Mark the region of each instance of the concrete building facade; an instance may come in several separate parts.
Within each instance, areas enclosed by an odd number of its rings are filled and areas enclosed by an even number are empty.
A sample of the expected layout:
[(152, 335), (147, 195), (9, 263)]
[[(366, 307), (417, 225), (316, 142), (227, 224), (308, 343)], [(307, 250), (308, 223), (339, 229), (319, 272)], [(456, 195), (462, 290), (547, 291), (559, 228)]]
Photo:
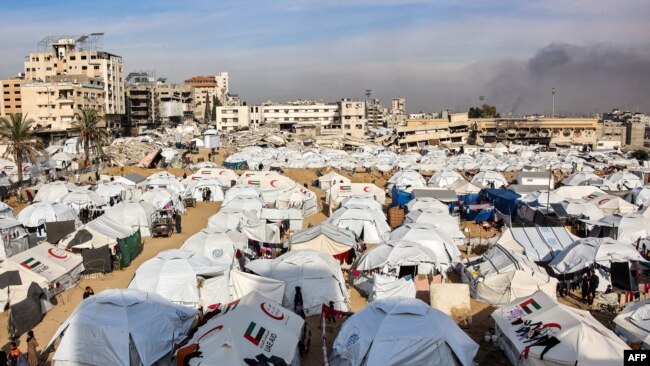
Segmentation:
[(524, 119), (510, 118), (482, 119), (470, 119), (472, 126), (472, 133), (476, 134), (479, 140), (487, 143), (502, 142), (509, 142), (521, 144), (540, 144), (550, 146), (558, 146), (581, 145), (595, 147), (597, 139), (597, 130), (598, 120), (594, 118), (544, 118)]
[[(205, 115), (205, 109), (207, 100), (210, 100), (210, 105), (212, 105), (215, 96), (219, 98), (219, 87), (215, 76), (195, 76), (185, 80), (184, 83), (194, 88), (193, 112), (196, 118), (203, 119)], [(222, 101), (225, 99), (219, 99)]]
[(317, 102), (301, 101), (289, 104), (274, 104), (261, 106), (261, 114), (262, 124), (276, 126), (280, 129), (287, 130), (291, 130), (297, 125), (312, 125), (329, 126), (333, 124), (338, 113), (338, 104), (326, 104)]
[(253, 106), (249, 107), (245, 106), (221, 106), (216, 108), (216, 128), (221, 131), (236, 131), (248, 128), (252, 128), (251, 123), (251, 110), (259, 106)]
[(22, 114), (22, 108), (23, 98), (21, 90), (21, 86), (27, 82), (24, 78), (10, 78), (12, 79), (0, 80), (0, 95), (3, 97), (0, 100), (0, 116), (8, 117), (12, 114)]

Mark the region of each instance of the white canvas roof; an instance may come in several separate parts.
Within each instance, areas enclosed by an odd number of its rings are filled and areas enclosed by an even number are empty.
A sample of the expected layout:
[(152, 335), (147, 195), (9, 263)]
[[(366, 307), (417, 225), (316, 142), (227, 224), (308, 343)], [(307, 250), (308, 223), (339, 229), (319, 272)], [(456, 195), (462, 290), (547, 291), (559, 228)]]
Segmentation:
[(34, 197), (33, 202), (61, 202), (61, 199), (67, 194), (72, 191), (76, 188), (73, 184), (59, 181), (48, 183), (42, 185), (39, 189), (37, 193)]
[(650, 217), (644, 213), (640, 214), (634, 214), (620, 215), (620, 214), (605, 216), (596, 221), (588, 220), (583, 220), (585, 223), (596, 226), (590, 233), (591, 236), (605, 236), (600, 233), (601, 231), (611, 237), (615, 237), (619, 241), (629, 244), (635, 244), (638, 239), (642, 239), (650, 237)]
[(211, 193), (210, 199), (212, 202), (224, 200), (224, 193), (222, 188), (218, 180), (214, 179), (199, 179), (190, 181), (186, 188), (185, 193), (184, 191), (185, 196), (189, 196), (192, 197), (198, 201), (203, 201), (203, 190), (210, 189)]
[(84, 191), (73, 191), (68, 193), (61, 198), (61, 202), (70, 206), (78, 213), (82, 208), (91, 207), (101, 207), (107, 205), (108, 202), (102, 197), (93, 191), (86, 190)]
[(296, 286), (301, 286), (304, 304), (304, 310), (307, 316), (320, 314), (322, 305), (333, 300), (336, 310), (349, 311), (349, 300), (344, 278), (338, 262), (328, 254), (307, 250), (303, 251), (290, 251), (274, 259), (260, 259), (250, 262), (246, 268), (261, 276), (283, 281), (287, 284), (282, 305), (292, 309)]
[(252, 185), (256, 187), (261, 191), (263, 199), (267, 203), (274, 203), (280, 194), (297, 185), (296, 182), (287, 177), (280, 174), (274, 171), (270, 171), (258, 172), (250, 171), (248, 172), (244, 172), (239, 178), (238, 183)]
[(398, 189), (403, 190), (407, 188), (417, 188), (426, 186), (426, 182), (420, 173), (416, 171), (412, 170), (400, 170), (390, 177), (387, 183), (387, 187), (390, 192), (395, 185)]
[(613, 262), (646, 261), (633, 246), (610, 238), (585, 238), (576, 241), (561, 252), (549, 263), (550, 268), (557, 274), (564, 274), (577, 272), (595, 263), (607, 267)]
[(376, 201), (373, 197), (367, 196), (356, 195), (352, 195), (345, 198), (341, 201), (339, 208), (355, 206), (364, 206), (369, 209), (373, 209), (379, 213), (383, 216), (385, 216), (383, 209), (382, 204)]
[(36, 283), (42, 289), (48, 289), (50, 283), (46, 278), (32, 271), (24, 270), (24, 267), (11, 261), (4, 260), (6, 261), (0, 262), (0, 274), (3, 274), (8, 271), (18, 271), (21, 281), (21, 285), (13, 285), (6, 288), (0, 289), (0, 309), (3, 313), (8, 302), (10, 304), (15, 304), (26, 299), (29, 294), (29, 288), (32, 283)]
[(404, 266), (418, 266), (418, 274), (430, 274), (435, 269), (443, 271), (448, 267), (441, 265), (441, 261), (446, 264), (449, 261), (446, 255), (442, 258), (438, 258), (439, 253), (433, 250), (424, 244), (412, 241), (403, 240), (390, 240), (381, 243), (367, 250), (355, 264), (355, 269), (365, 271), (376, 269), (386, 269), (386, 272), (392, 272), (399, 273), (399, 267)]
[(63, 249), (87, 249), (91, 248), (92, 249), (101, 248), (106, 246), (113, 247), (117, 244), (117, 239), (108, 236), (95, 230), (89, 226), (85, 225), (70, 234), (69, 234), (60, 241), (57, 246)]
[(140, 196), (141, 200), (149, 203), (154, 206), (156, 210), (168, 209), (172, 209), (177, 210), (181, 212), (185, 212), (185, 208), (183, 203), (179, 199), (178, 195), (172, 193), (166, 189), (162, 188), (154, 188), (156, 189), (149, 190), (143, 193), (141, 197)]
[(222, 207), (228, 204), (230, 201), (239, 196), (254, 196), (262, 198), (262, 193), (257, 187), (250, 185), (245, 185), (239, 184), (234, 186), (227, 190), (225, 194), (224, 199), (222, 203)]
[(331, 366), (392, 365), (456, 365), (454, 354), (463, 366), (471, 366), (479, 346), (467, 335), (458, 326), (450, 317), (417, 299), (398, 297), (392, 297), (374, 301), (365, 308), (351, 316), (343, 325), (334, 342), (332, 354), (329, 361)]
[(245, 251), (247, 247), (247, 240), (240, 232), (221, 228), (215, 228), (207, 227), (196, 233), (186, 240), (181, 249), (195, 253), (209, 258), (220, 266), (230, 269), (235, 263), (235, 258), (236, 250)]
[(369, 296), (369, 301), (373, 301), (393, 297), (398, 297), (415, 298), (417, 290), (413, 280), (408, 280), (405, 278), (399, 278), (392, 276), (383, 276), (373, 272), (372, 281), (372, 292)]
[(295, 232), (290, 238), (288, 242), (290, 249), (294, 251), (305, 250), (314, 250), (332, 255), (336, 255), (347, 252), (355, 247), (356, 239), (354, 235), (351, 231), (340, 228), (327, 222), (323, 222), (312, 227)]
[(415, 223), (428, 224), (433, 226), (449, 235), (454, 241), (455, 245), (461, 245), (465, 243), (466, 238), (460, 228), (458, 218), (450, 215), (448, 209), (442, 212), (438, 209), (434, 208), (421, 208), (423, 209), (410, 210), (405, 219), (404, 223)]
[(514, 253), (520, 253), (536, 262), (547, 262), (554, 258), (561, 251), (572, 244), (578, 238), (572, 234), (563, 227), (523, 227), (519, 228), (507, 228), (496, 243)]
[(494, 171), (481, 171), (472, 179), (471, 183), (484, 188), (499, 188), (504, 187), (508, 185), (507, 181), (501, 173)]
[(445, 204), (438, 200), (432, 197), (421, 197), (412, 200), (407, 204), (407, 208), (409, 212), (414, 211), (420, 209), (437, 209), (437, 210), (449, 212), (449, 207)]
[(255, 211), (246, 211), (241, 209), (235, 208), (224, 207), (217, 213), (208, 219), (208, 227), (213, 228), (220, 228), (240, 231), (244, 226), (256, 225), (260, 223), (259, 217)]
[(342, 184), (338, 184), (331, 186), (326, 195), (326, 203), (336, 206), (345, 198), (354, 195), (359, 195), (372, 197), (381, 204), (385, 203), (386, 195), (385, 191), (374, 184), (368, 183), (346, 183)]
[(285, 282), (248, 273), (234, 270), (226, 271), (219, 275), (205, 280), (202, 285), (201, 290), (201, 299), (205, 308), (210, 309), (218, 307), (219, 304), (225, 304), (239, 299), (252, 292), (256, 292), (276, 302), (281, 303), (283, 299), (285, 290)]
[(639, 188), (643, 186), (643, 183), (639, 177), (634, 174), (625, 172), (616, 172), (607, 177), (608, 180), (615, 184), (618, 190), (630, 190), (635, 188)]
[(180, 195), (185, 191), (185, 187), (175, 176), (171, 175), (167, 175), (158, 173), (158, 175), (151, 176), (146, 180), (146, 186), (152, 188), (159, 188), (167, 190), (174, 195)]
[(295, 186), (279, 194), (276, 199), (275, 204), (276, 208), (293, 208), (301, 210), (304, 216), (308, 216), (318, 212), (318, 206), (316, 194), (308, 189), (296, 184)]
[(351, 207), (340, 208), (331, 215), (327, 222), (337, 226), (351, 231), (367, 243), (377, 243), (388, 238), (390, 231), (389, 227), (384, 216), (374, 210), (370, 210), (363, 206), (349, 206)]
[(477, 259), (464, 261), (463, 281), (469, 283), (472, 295), (478, 301), (496, 305), (509, 303), (517, 298), (529, 296), (540, 289), (553, 299), (557, 289), (557, 280), (547, 275), (545, 271), (531, 260), (520, 254), (512, 253), (497, 244), (493, 249)]
[(233, 170), (220, 168), (210, 167), (201, 167), (195, 172), (187, 178), (194, 179), (213, 179), (218, 181), (222, 186), (227, 187), (231, 187), (231, 181), (236, 181), (239, 177)]
[(443, 272), (452, 267), (454, 263), (460, 262), (460, 252), (453, 240), (447, 233), (432, 225), (426, 224), (405, 224), (392, 232), (389, 237), (390, 240), (394, 240), (399, 239), (412, 241), (427, 247), (430, 250), (434, 252), (439, 265)]
[(351, 183), (350, 179), (335, 172), (336, 171), (332, 171), (318, 178), (320, 188), (327, 191), (332, 185), (342, 183)]
[(470, 194), (479, 193), (481, 189), (482, 188), (478, 186), (464, 180), (464, 179), (462, 180), (458, 180), (450, 185), (449, 188), (455, 191), (457, 195), (463, 195)]
[(141, 201), (139, 202), (120, 202), (119, 204), (106, 208), (104, 215), (116, 222), (122, 225), (136, 229), (140, 229), (142, 237), (151, 236), (151, 227), (153, 222), (153, 218), (156, 210), (153, 205), (147, 202)]
[(81, 274), (84, 270), (83, 261), (81, 256), (58, 248), (48, 243), (43, 243), (11, 257), (6, 260), (18, 265), (20, 271), (36, 274), (46, 279), (49, 284), (57, 292), (63, 291), (73, 286), (79, 281)]
[(563, 186), (555, 190), (554, 193), (558, 195), (567, 199), (580, 199), (587, 196), (594, 194), (605, 194), (605, 192), (600, 189), (596, 187), (588, 186)]
[(129, 288), (155, 293), (174, 303), (191, 307), (199, 307), (201, 297), (197, 276), (209, 277), (224, 272), (225, 268), (218, 265), (207, 257), (184, 250), (173, 249), (160, 252), (157, 256), (141, 264), (136, 271)]
[(138, 229), (132, 227), (123, 225), (111, 219), (107, 215), (103, 215), (87, 223), (86, 226), (110, 238), (119, 239), (127, 238), (135, 233)]
[(287, 364), (292, 364), (298, 353), (298, 343), (304, 322), (298, 315), (284, 308), (277, 303), (253, 291), (246, 296), (222, 307), (222, 313), (210, 319), (205, 325), (201, 326), (186, 345), (198, 344), (202, 354), (189, 360), (189, 366), (208, 365), (240, 365), (247, 364), (246, 359), (254, 360), (261, 355), (267, 358), (277, 357), (283, 360)]
[(130, 366), (134, 364), (131, 360), (137, 360), (145, 365), (152, 365), (172, 351), (174, 345), (182, 340), (188, 333), (197, 311), (193, 309), (171, 303), (158, 295), (131, 289), (113, 289), (90, 297), (81, 302), (72, 314), (58, 329), (50, 343), (54, 343), (57, 338), (63, 336), (54, 356), (54, 364), (95, 365), (109, 365)]
[(615, 214), (622, 213), (620, 214), (633, 213), (638, 210), (638, 207), (628, 202), (621, 198), (612, 195), (604, 194), (592, 194), (588, 196), (583, 198), (587, 202), (594, 203), (606, 214)]
[(98, 184), (95, 193), (100, 196), (103, 197), (106, 202), (110, 202), (110, 198), (119, 197), (123, 198), (127, 198), (126, 195), (129, 190), (126, 185), (118, 182), (113, 181), (111, 182), (107, 182)]
[(449, 170), (440, 170), (433, 174), (429, 180), (427, 185), (431, 187), (446, 188), (452, 188), (452, 184), (453, 184), (460, 180), (466, 182), (463, 178), (458, 172)]
[(629, 302), (613, 321), (615, 325), (615, 332), (622, 338), (629, 343), (642, 344), (642, 349), (650, 349), (650, 300)]
[(579, 310), (557, 303), (541, 290), (531, 296), (522, 298), (501, 307), (491, 314), (497, 325), (498, 343), (513, 364), (530, 366), (553, 365), (587, 365), (600, 366), (623, 365), (623, 352), (630, 348), (610, 330), (599, 322), (587, 311)]
[(17, 216), (17, 220), (27, 227), (37, 227), (43, 225), (47, 222), (74, 221), (77, 227), (81, 226), (81, 225), (73, 208), (65, 204), (60, 203), (36, 202), (24, 208)]

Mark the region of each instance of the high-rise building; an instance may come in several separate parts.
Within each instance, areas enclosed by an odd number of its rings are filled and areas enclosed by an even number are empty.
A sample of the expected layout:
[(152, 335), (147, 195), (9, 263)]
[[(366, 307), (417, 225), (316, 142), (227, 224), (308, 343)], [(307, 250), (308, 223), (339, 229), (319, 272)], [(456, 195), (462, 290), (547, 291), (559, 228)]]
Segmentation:
[(203, 119), (205, 115), (205, 109), (207, 100), (210, 100), (210, 105), (212, 105), (215, 97), (219, 98), (219, 90), (216, 78), (215, 76), (195, 76), (185, 80), (184, 83), (193, 87), (194, 89), (194, 104), (193, 111), (195, 116), (200, 119)]
[(47, 77), (65, 75), (69, 76), (80, 75), (93, 79), (100, 79), (104, 89), (104, 112), (109, 124), (117, 122), (125, 112), (125, 94), (123, 62), (121, 57), (101, 50), (103, 39), (103, 33), (93, 33), (89, 35), (75, 36), (49, 36), (38, 43), (39, 52), (31, 52), (24, 63), (25, 79), (34, 82), (46, 82)]
[(22, 77), (13, 78), (4, 80), (0, 80), (0, 95), (3, 97), (0, 100), (0, 116), (8, 117), (9, 115), (14, 114), (22, 113), (22, 105), (23, 99), (21, 89), (22, 84), (26, 83), (25, 79)]
[(388, 113), (387, 109), (381, 105), (380, 99), (376, 98), (366, 100), (366, 114), (365, 114), (367, 121), (369, 127), (375, 128), (386, 127), (386, 117)]

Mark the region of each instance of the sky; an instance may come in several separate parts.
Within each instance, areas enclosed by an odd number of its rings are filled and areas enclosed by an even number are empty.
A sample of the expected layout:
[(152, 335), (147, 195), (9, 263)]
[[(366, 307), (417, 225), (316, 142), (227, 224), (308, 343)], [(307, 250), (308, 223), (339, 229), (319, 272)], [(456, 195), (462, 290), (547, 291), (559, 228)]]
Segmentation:
[(388, 107), (393, 97), (406, 97), (408, 113), (448, 110), (463, 111), (480, 103), (479, 96), (503, 113), (551, 113), (551, 89), (556, 88), (556, 114), (599, 114), (614, 108), (650, 112), (650, 0), (327, 0), (290, 0), (256, 1), (249, 0), (55, 1), (3, 1), (0, 31), (4, 36), (0, 60), (0, 77), (8, 77), (22, 71), (25, 56), (36, 50), (38, 41), (49, 35), (71, 35), (105, 32), (103, 49), (123, 57), (126, 71), (155, 70), (157, 76), (177, 83), (191, 76), (229, 71), (231, 93), (237, 93), (250, 104), (271, 100), (278, 102), (302, 98), (331, 102), (344, 98), (362, 99), (367, 88)]

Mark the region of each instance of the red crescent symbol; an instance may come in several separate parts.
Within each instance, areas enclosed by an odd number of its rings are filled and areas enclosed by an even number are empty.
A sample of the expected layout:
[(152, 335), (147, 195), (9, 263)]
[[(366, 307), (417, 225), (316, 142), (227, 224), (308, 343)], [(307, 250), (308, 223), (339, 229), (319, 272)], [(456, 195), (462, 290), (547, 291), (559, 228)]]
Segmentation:
[(601, 205), (606, 202), (610, 200), (609, 198), (604, 198), (606, 199), (603, 199), (597, 202), (599, 203), (596, 204)]
[(285, 316), (282, 312), (280, 316), (275, 316), (268, 312), (264, 307), (265, 303), (261, 303), (260, 306), (261, 310), (267, 315), (273, 319), (276, 320), (283, 320)]
[(276, 187), (278, 186), (273, 183), (278, 181), (276, 180), (272, 180), (271, 179), (270, 184), (272, 187)]
[(369, 192), (369, 188), (371, 187), (364, 187), (363, 191), (364, 189), (364, 192)]
[(222, 175), (226, 172), (223, 170), (219, 172), (219, 175)]
[(65, 252), (61, 251), (63, 254), (62, 256), (54, 253), (55, 248), (50, 248), (49, 247), (48, 252), (52, 257), (59, 259), (64, 259), (68, 256), (67, 255)]
[(223, 329), (223, 325), (219, 325), (212, 328), (205, 333), (197, 339), (197, 342), (199, 342), (205, 337), (209, 334), (215, 331), (219, 331), (219, 330)]

